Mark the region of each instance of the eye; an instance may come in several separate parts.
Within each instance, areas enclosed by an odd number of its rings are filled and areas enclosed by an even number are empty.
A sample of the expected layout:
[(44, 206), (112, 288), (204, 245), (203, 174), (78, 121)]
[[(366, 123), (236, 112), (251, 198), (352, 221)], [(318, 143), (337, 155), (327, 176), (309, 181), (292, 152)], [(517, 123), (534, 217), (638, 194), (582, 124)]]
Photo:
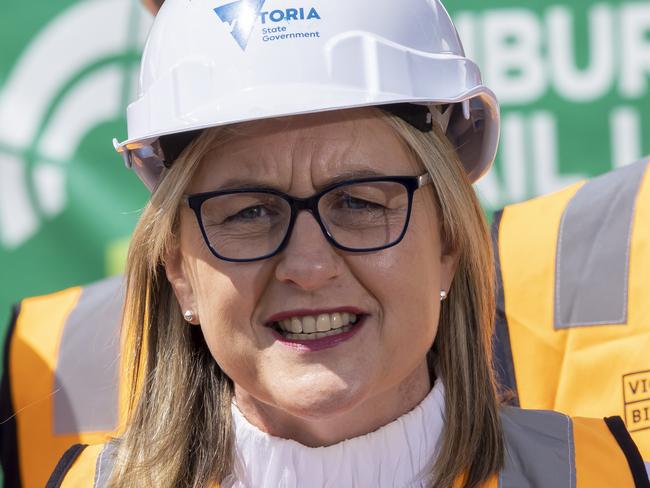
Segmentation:
[(383, 205), (367, 200), (361, 198), (355, 197), (349, 194), (345, 193), (345, 194), (340, 195), (339, 202), (340, 207), (345, 209), (358, 210), (371, 210), (382, 209), (385, 207)]
[(250, 206), (227, 218), (224, 222), (230, 222), (239, 220), (242, 221), (248, 221), (271, 216), (274, 212), (266, 206), (262, 205), (257, 205), (253, 206)]

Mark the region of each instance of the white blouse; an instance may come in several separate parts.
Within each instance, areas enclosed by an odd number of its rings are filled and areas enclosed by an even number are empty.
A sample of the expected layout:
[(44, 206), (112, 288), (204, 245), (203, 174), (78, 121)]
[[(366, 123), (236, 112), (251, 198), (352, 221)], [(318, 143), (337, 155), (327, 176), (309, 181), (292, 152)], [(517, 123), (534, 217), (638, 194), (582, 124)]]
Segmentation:
[(248, 422), (233, 403), (232, 411), (236, 442), (236, 458), (233, 474), (221, 484), (223, 488), (349, 488), (418, 488), (426, 486), (425, 482), (435, 459), (443, 425), (444, 405), (444, 387), (438, 379), (432, 390), (419, 405), (405, 415), (369, 434), (346, 440), (331, 446), (314, 448), (307, 447), (297, 442), (272, 436), (263, 432)]

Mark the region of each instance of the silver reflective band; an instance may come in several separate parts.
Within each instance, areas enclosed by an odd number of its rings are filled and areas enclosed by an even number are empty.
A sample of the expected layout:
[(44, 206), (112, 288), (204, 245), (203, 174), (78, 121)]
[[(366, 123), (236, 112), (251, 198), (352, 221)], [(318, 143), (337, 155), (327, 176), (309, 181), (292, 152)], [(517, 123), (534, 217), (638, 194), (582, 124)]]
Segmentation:
[(122, 278), (116, 277), (85, 287), (77, 304), (64, 325), (55, 372), (53, 411), (53, 419), (54, 433), (62, 435), (84, 432), (110, 431), (117, 428), (119, 400), (118, 396), (120, 332), (120, 321), (123, 301)]
[(554, 329), (563, 329), (582, 326), (624, 324), (627, 320), (629, 255), (636, 200), (640, 185), (650, 160), (645, 160), (620, 169), (589, 181), (576, 194), (566, 208), (560, 224), (556, 255)]
[(113, 440), (106, 443), (97, 459), (95, 467), (95, 476), (93, 488), (102, 488), (106, 487), (114, 464), (114, 456), (118, 447), (116, 441)]
[(546, 487), (561, 488), (574, 488), (576, 484), (576, 476), (573, 431), (573, 425), (571, 419), (565, 415), (550, 411), (525, 410), (511, 407), (505, 407), (500, 410), (505, 442), (505, 464), (499, 475), (498, 488)]

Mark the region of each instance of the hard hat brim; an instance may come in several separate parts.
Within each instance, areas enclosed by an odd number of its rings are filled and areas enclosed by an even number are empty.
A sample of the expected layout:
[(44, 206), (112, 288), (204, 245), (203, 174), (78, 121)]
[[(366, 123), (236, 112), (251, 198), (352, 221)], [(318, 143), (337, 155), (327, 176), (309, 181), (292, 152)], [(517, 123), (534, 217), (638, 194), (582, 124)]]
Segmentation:
[[(318, 100), (318, 87), (308, 86), (296, 86), (289, 90), (292, 96), (290, 101), (284, 100), (281, 108), (268, 102), (266, 90), (250, 91), (246, 95), (248, 102), (248, 111), (240, 105), (242, 97), (234, 97), (230, 100), (217, 99), (204, 104), (185, 114), (181, 119), (177, 119), (174, 127), (164, 128), (158, 127), (141, 136), (132, 138), (114, 145), (119, 152), (123, 153), (150, 145), (162, 136), (270, 118), (277, 118), (305, 114), (401, 103), (421, 104), (427, 106), (465, 103), (469, 104), (469, 119), (462, 117), (462, 111), (457, 111), (447, 131), (448, 136), (458, 152), (459, 157), (471, 181), (475, 181), (488, 171), (494, 159), (498, 143), (499, 125), (499, 107), (494, 95), (486, 86), (481, 85), (455, 97), (431, 99), (426, 97), (416, 98), (390, 93), (379, 93), (371, 100), (359, 103), (360, 93), (356, 91), (344, 90), (336, 96), (342, 103), (316, 106), (314, 100)], [(142, 106), (146, 101), (142, 99), (129, 106), (129, 121), (137, 119)], [(331, 87), (327, 87), (328, 91), (328, 99), (332, 99)], [(278, 96), (277, 90), (272, 94)]]

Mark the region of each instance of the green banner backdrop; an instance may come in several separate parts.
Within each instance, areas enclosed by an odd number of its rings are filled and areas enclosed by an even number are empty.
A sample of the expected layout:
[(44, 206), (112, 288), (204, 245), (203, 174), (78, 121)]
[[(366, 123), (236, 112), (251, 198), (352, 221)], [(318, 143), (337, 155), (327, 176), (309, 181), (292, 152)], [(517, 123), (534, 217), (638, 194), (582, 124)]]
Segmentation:
[(550, 1), (520, 2), (505, 0), (456, 0), (450, 6), (467, 51), (480, 65), (487, 83), (496, 91), (502, 106), (503, 122), (501, 143), (496, 169), (477, 185), (486, 208), (490, 209), (562, 188), (573, 182), (637, 160), (650, 151), (650, 141), (642, 136), (650, 131), (650, 1)]
[[(151, 20), (135, 0), (61, 0), (56, 2), (4, 0), (0, 20), (0, 308), (8, 316), (10, 305), (25, 296), (49, 292), (72, 285), (86, 283), (120, 271), (129, 236), (147, 196), (140, 182), (123, 167), (110, 142), (125, 135), (124, 111), (127, 101), (134, 98), (139, 54)], [(650, 130), (650, 1), (572, 1), (451, 0), (447, 3), (469, 52), (481, 65), (487, 82), (501, 99), (503, 110), (502, 142), (496, 168), (477, 187), (487, 210), (561, 188), (569, 183), (633, 161), (650, 150), (650, 141), (642, 136)], [(215, 5), (229, 2), (215, 0)]]
[(150, 15), (132, 0), (46, 1), (26, 2), (18, 0), (4, 0), (0, 24), (0, 199), (0, 309), (8, 316), (9, 306), (21, 298), (95, 280), (109, 273), (119, 272), (125, 246), (147, 194), (137, 179), (126, 170), (112, 147), (111, 139), (125, 136), (124, 107), (135, 95), (140, 52), (151, 21)]

